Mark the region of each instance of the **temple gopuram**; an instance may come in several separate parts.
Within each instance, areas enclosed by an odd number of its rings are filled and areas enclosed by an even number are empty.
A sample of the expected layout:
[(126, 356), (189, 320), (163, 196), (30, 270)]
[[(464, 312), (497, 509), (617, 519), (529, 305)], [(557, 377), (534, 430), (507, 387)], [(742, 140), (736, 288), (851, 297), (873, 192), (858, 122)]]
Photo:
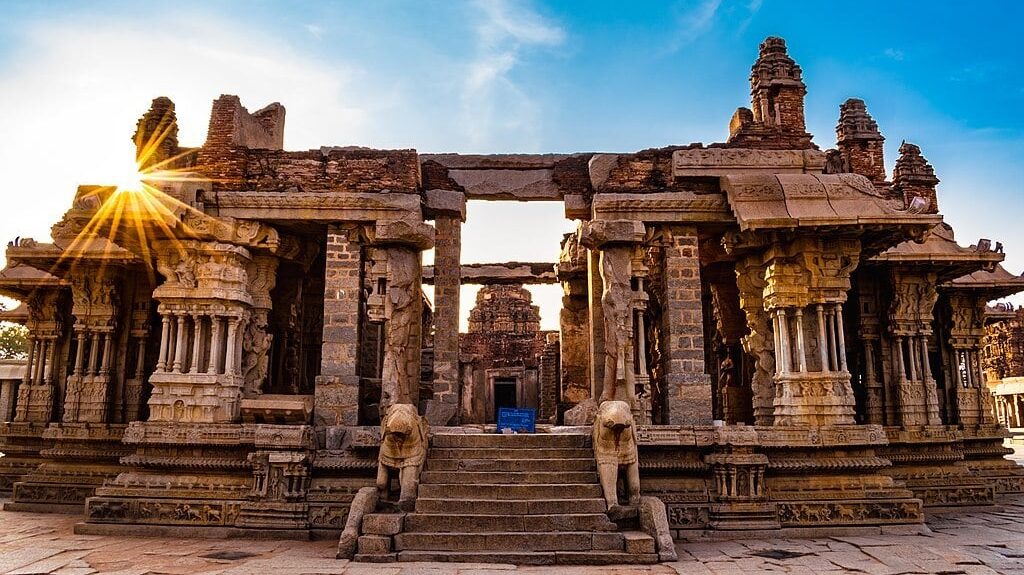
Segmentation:
[[(283, 151), (285, 108), (275, 103), (251, 113), (231, 94), (214, 100), (206, 141), (198, 149), (179, 146), (174, 103), (158, 97), (136, 126), (140, 187), (80, 186), (48, 242), (21, 239), (8, 244), (0, 293), (24, 303), (30, 348), (27, 364), (0, 416), (0, 492), (10, 499), (4, 509), (80, 513), (76, 533), (188, 537), (335, 538), (340, 556), (369, 561), (495, 561), (525, 564), (651, 563), (675, 558), (673, 539), (919, 532), (929, 507), (995, 505), (1004, 494), (1024, 492), (1024, 470), (1005, 458), (1006, 425), (1023, 425), (1024, 319), (1011, 313), (996, 317), (988, 303), (1024, 290), (1024, 279), (1002, 269), (1002, 247), (984, 239), (963, 247), (940, 215), (935, 171), (915, 144), (903, 142), (891, 176), (886, 170), (882, 134), (862, 99), (848, 99), (838, 109), (835, 147), (822, 151), (805, 128), (803, 74), (780, 37), (763, 41), (749, 77), (751, 101), (728, 120), (728, 141), (617, 153), (470, 155), (343, 147)], [(462, 263), (462, 229), (468, 201), (560, 202), (578, 230), (551, 247), (552, 262)], [(563, 288), (559, 331), (544, 332), (527, 287), (542, 283)], [(459, 327), (460, 288), (481, 285), (465, 334)], [(535, 417), (533, 433), (502, 426), (503, 412)], [(992, 404), (996, 378), (1017, 394)], [(433, 266), (423, 266), (423, 252), (433, 249)]]

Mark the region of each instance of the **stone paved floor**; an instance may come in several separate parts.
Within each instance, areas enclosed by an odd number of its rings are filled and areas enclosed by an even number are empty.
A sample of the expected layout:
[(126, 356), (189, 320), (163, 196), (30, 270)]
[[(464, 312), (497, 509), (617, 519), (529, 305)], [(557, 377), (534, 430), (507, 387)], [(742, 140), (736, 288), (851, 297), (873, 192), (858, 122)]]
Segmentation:
[[(331, 541), (178, 540), (74, 535), (71, 528), (79, 518), (61, 515), (0, 512), (0, 573), (23, 575), (50, 573), (57, 575), (87, 575), (95, 573), (126, 575), (163, 574), (194, 574), (225, 575), (265, 573), (276, 575), (302, 574), (389, 575), (480, 575), (491, 573), (582, 575), (645, 574), (719, 574), (786, 573), (811, 575), (825, 573), (984, 575), (996, 573), (1024, 575), (1024, 496), (1018, 496), (993, 509), (931, 514), (928, 521), (931, 535), (838, 537), (811, 539), (745, 540), (678, 544), (680, 562), (646, 567), (516, 567), (508, 565), (485, 565), (418, 563), (381, 565), (356, 564), (334, 559), (335, 543)], [(244, 556), (233, 558), (219, 554), (231, 553)]]
[[(674, 574), (721, 574), (786, 573), (806, 575), (825, 573), (983, 575), (996, 573), (1024, 575), (1024, 496), (1017, 496), (992, 509), (933, 513), (928, 516), (929, 535), (835, 537), (812, 539), (745, 540), (678, 544), (680, 562), (644, 567), (517, 567), (509, 565), (486, 565), (419, 563), (380, 565), (356, 564), (334, 559), (334, 541), (177, 540), (73, 535), (72, 526), (80, 518), (61, 515), (0, 512), (0, 573), (15, 575), (50, 573), (57, 575), (85, 575), (103, 573), (123, 575), (168, 574), (239, 575), (269, 573), (276, 575), (322, 574), (367, 575), (481, 575), (489, 573), (523, 575), (545, 573), (563, 575)], [(1024, 451), (1016, 455), (1024, 464)]]

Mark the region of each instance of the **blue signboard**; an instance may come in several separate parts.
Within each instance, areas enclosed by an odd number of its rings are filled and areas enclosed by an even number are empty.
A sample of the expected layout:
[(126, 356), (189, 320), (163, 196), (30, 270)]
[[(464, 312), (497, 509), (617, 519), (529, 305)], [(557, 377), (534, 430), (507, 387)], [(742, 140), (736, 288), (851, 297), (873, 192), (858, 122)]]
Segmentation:
[(531, 408), (504, 408), (499, 408), (497, 423), (497, 432), (502, 433), (504, 429), (509, 429), (514, 432), (535, 433), (536, 410)]

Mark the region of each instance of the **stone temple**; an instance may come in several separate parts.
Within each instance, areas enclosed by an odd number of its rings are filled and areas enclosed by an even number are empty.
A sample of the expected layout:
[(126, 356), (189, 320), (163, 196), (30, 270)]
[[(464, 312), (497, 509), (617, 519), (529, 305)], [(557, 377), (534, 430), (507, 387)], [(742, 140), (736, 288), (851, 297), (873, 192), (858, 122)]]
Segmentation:
[[(985, 239), (963, 248), (939, 213), (936, 173), (916, 145), (903, 142), (891, 176), (885, 169), (882, 134), (861, 99), (839, 105), (835, 148), (822, 151), (805, 128), (805, 83), (782, 38), (765, 39), (750, 73), (751, 104), (730, 119), (728, 141), (621, 153), (469, 155), (343, 147), (283, 151), (285, 109), (277, 103), (250, 113), (234, 95), (215, 100), (204, 145), (179, 147), (173, 102), (158, 97), (137, 125), (138, 164), (153, 175), (148, 192), (82, 185), (48, 243), (23, 238), (8, 245), (0, 292), (24, 302), (31, 349), (24, 375), (0, 393), (0, 491), (11, 497), (6, 509), (81, 513), (77, 532), (221, 537), (340, 538), (339, 555), (369, 561), (451, 560), (526, 563), (649, 563), (673, 558), (672, 539), (834, 532), (871, 533), (920, 530), (929, 506), (993, 506), (1004, 494), (1024, 492), (1024, 470), (1004, 458), (1005, 421), (1021, 426), (1021, 395), (1001, 394), (998, 420), (990, 387), (1024, 376), (1024, 319), (986, 304), (1024, 289), (1024, 280), (1001, 269), (1002, 248)], [(462, 264), (459, 253), (467, 200), (560, 202), (579, 228), (551, 250), (553, 261)], [(559, 331), (545, 332), (525, 286), (556, 283), (564, 289)], [(503, 406), (536, 410), (536, 433), (501, 433), (494, 421)], [(461, 285), (482, 284), (466, 333), (458, 333)], [(434, 249), (434, 266), (422, 266), (422, 252)]]

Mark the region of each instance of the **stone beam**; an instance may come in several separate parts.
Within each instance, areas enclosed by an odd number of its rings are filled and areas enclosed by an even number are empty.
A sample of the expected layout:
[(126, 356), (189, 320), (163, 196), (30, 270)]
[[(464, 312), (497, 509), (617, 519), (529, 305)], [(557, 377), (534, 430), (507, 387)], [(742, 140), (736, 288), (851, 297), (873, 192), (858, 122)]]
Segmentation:
[(416, 194), (388, 193), (319, 193), (244, 192), (218, 194), (215, 202), (207, 202), (207, 207), (216, 210), (217, 215), (242, 219), (271, 220), (299, 220), (326, 223), (341, 221), (388, 221), (406, 219), (422, 220), (421, 197)]
[[(508, 262), (506, 263), (467, 264), (461, 265), (461, 283), (489, 285), (498, 284), (555, 284), (559, 281), (556, 275), (554, 263), (540, 262)], [(435, 284), (435, 271), (434, 266), (425, 266), (423, 272), (423, 284)]]
[(531, 155), (490, 155), (429, 154), (419, 156), (425, 167), (429, 163), (443, 168), (448, 185), (464, 192), (466, 199), (481, 200), (558, 201), (562, 201), (566, 192), (554, 176), (561, 162), (572, 159), (572, 155), (551, 154)]

